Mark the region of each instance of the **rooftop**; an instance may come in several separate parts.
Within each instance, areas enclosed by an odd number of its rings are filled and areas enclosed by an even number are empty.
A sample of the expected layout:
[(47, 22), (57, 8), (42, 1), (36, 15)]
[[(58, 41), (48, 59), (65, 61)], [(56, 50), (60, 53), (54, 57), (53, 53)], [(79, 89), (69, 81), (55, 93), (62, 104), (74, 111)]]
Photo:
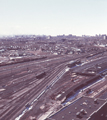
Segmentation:
[(82, 97), (78, 99), (77, 100), (66, 107), (65, 107), (55, 114), (51, 116), (52, 117), (45, 119), (48, 120), (77, 120), (82, 119), (80, 120), (85, 120), (90, 117), (90, 116), (93, 112), (98, 110), (106, 101), (107, 100), (98, 99), (94, 99), (89, 97), (83, 96), (85, 97)]

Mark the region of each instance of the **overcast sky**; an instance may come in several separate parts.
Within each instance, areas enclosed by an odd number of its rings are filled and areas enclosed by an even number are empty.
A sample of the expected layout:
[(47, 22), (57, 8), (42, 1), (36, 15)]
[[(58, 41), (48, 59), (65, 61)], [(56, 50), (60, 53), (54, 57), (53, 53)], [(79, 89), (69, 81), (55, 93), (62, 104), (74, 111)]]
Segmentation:
[(8, 35), (19, 34), (23, 34), (48, 35), (60, 35), (64, 34), (66, 35), (70, 34), (77, 35), (89, 35), (102, 34), (106, 34), (107, 32), (107, 0), (0, 0), (0, 35)]

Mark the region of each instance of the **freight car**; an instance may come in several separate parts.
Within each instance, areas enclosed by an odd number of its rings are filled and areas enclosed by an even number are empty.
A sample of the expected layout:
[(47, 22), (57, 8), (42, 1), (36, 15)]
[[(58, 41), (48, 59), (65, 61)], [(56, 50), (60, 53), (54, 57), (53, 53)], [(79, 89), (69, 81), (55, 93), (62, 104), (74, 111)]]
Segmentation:
[(36, 76), (37, 79), (40, 79), (46, 76), (46, 72), (42, 72), (37, 75)]

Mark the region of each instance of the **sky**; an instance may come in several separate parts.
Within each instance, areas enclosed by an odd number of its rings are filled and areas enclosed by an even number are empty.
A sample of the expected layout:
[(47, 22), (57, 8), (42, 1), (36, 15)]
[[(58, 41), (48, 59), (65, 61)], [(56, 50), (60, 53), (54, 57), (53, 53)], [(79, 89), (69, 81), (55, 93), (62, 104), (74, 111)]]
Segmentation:
[(80, 36), (83, 35), (87, 35), (106, 34), (107, 32), (107, 0), (0, 0), (0, 35), (16, 35), (25, 34), (44, 35), (53, 35), (53, 36), (66, 34), (65, 35), (71, 34)]

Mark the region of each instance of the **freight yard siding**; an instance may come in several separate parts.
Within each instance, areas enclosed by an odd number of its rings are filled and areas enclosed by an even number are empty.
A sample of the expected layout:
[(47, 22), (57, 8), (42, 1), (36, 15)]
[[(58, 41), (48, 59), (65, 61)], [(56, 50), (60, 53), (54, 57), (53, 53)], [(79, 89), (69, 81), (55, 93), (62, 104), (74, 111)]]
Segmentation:
[(99, 79), (102, 78), (100, 75), (97, 75), (89, 79), (83, 81), (78, 84), (77, 84), (71, 88), (66, 91), (64, 91), (66, 92), (62, 94), (58, 99), (58, 100), (62, 100), (65, 96), (66, 98), (72, 95), (77, 91), (81, 89), (89, 84), (94, 82)]
[(78, 75), (87, 76), (95, 76), (97, 74), (93, 73), (80, 72), (75, 73)]

